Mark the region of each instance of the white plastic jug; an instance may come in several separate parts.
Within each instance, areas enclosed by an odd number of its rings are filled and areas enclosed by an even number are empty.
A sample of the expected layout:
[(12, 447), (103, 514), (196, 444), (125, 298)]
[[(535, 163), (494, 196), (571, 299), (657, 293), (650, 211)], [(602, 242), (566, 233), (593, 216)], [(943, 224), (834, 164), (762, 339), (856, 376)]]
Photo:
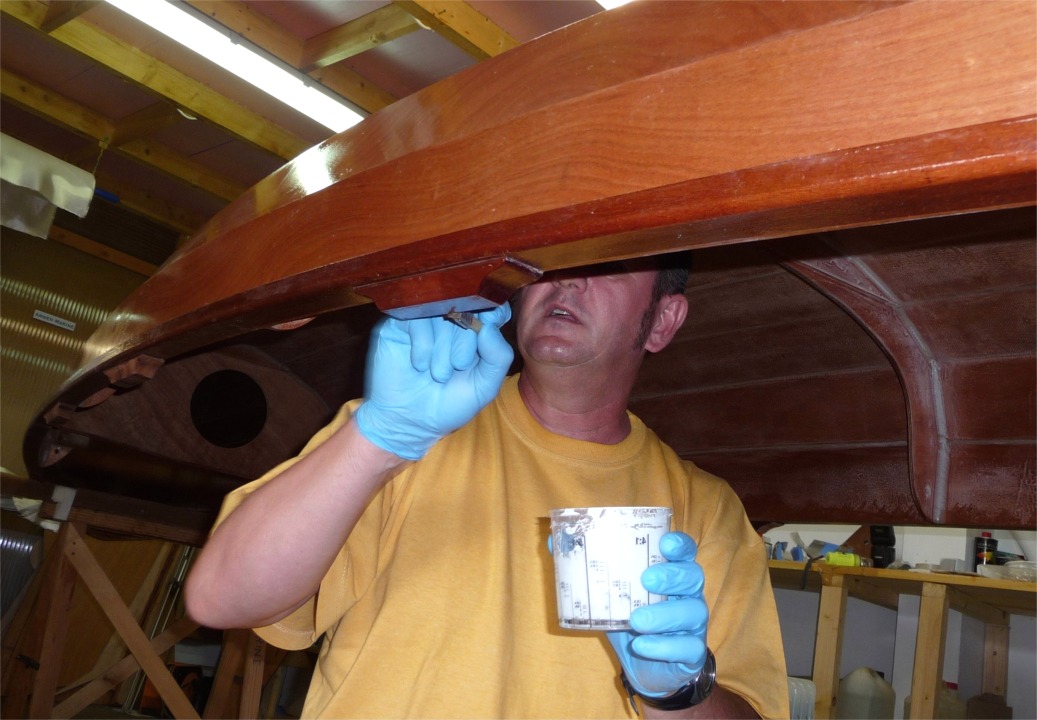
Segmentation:
[(836, 705), (836, 718), (845, 719), (875, 720), (890, 719), (894, 718), (895, 692), (892, 686), (877, 672), (871, 668), (861, 667), (851, 672), (840, 681)]

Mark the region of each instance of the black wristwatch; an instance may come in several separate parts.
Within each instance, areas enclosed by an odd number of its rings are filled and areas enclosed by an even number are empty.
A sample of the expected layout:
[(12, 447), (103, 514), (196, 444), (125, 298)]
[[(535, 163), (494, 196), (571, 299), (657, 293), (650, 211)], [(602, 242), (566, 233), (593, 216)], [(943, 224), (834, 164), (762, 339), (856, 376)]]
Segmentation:
[(636, 713), (638, 709), (635, 702), (635, 697), (640, 699), (643, 704), (658, 709), (670, 711), (687, 709), (704, 701), (710, 694), (715, 684), (716, 672), (716, 662), (713, 654), (707, 647), (707, 655), (705, 664), (699, 675), (687, 684), (668, 696), (662, 697), (649, 697), (638, 693), (630, 683), (624, 672), (620, 677)]

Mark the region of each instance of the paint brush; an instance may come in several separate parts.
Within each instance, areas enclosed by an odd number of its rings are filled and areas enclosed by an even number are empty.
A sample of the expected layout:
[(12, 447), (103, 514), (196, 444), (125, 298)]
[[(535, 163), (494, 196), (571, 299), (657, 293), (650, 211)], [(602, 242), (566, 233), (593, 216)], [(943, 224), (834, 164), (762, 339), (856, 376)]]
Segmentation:
[(465, 329), (470, 329), (478, 333), (482, 326), (481, 321), (471, 312), (459, 312), (453, 309), (445, 315), (446, 319)]

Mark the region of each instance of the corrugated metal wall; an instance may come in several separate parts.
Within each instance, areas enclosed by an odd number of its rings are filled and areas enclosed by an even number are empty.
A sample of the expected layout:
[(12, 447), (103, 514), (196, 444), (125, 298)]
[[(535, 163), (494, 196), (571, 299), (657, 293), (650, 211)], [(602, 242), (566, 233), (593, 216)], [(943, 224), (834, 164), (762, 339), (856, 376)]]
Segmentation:
[[(78, 365), (83, 344), (113, 308), (144, 280), (143, 276), (55, 242), (36, 238), (3, 227), (0, 237), (0, 424), (0, 464), (11, 474), (25, 476), (25, 468), (21, 455), (22, 439), (26, 426)], [(46, 315), (57, 319), (48, 323)]]
[(0, 531), (0, 605), (2, 605), (2, 631), (5, 632), (16, 608), (16, 602), (27, 587), (32, 577), (42, 564), (43, 554), (43, 529), (37, 526), (23, 530), (10, 527), (6, 524)]

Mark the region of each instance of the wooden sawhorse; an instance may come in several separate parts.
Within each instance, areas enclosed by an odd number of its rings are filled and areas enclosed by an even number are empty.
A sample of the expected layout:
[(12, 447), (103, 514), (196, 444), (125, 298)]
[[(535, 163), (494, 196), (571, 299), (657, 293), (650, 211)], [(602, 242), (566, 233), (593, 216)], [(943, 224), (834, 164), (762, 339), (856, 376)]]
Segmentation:
[[(3, 698), (3, 718), (70, 718), (140, 669), (145, 672), (175, 719), (198, 719), (199, 715), (161, 658), (161, 654), (199, 627), (188, 618), (179, 619), (154, 638), (149, 640), (84, 541), (85, 527), (82, 523), (64, 522), (59, 530), (57, 540), (44, 563), (41, 589), (24, 632), (11, 656), (19, 664), (12, 669), (11, 678)], [(55, 705), (55, 696), (62, 655), (68, 630), (68, 616), (77, 577), (81, 578), (131, 653)], [(257, 718), (265, 665), (265, 644), (250, 630), (227, 632), (211, 695), (204, 714), (205, 718), (232, 717), (235, 705), (239, 718)], [(235, 688), (235, 676), (240, 671), (243, 677), (239, 701)]]

